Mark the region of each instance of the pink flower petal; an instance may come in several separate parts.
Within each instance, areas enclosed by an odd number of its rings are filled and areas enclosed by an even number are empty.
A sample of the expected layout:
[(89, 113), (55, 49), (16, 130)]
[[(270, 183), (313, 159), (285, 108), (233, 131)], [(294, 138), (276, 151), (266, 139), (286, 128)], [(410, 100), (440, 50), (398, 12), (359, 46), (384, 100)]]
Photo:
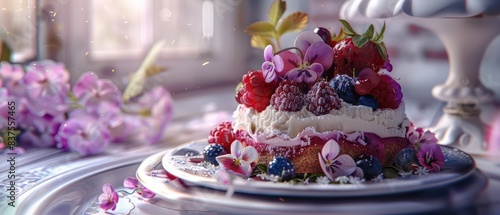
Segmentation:
[(254, 162), (258, 157), (259, 156), (257, 150), (252, 146), (248, 146), (243, 149), (242, 158), (242, 160), (246, 161), (250, 163)]
[(279, 54), (281, 57), (283, 61), (283, 68), (282, 70), (277, 72), (278, 76), (281, 77), (285, 77), (285, 76), (290, 70), (295, 69), (301, 65), (302, 63), (302, 59), (300, 56), (293, 52), (289, 51), (286, 51)]
[(264, 50), (264, 57), (265, 61), (272, 61), (273, 59), (274, 54), (273, 47), (271, 45), (267, 45)]
[(277, 55), (273, 57), (273, 62), (275, 67), (275, 71), (276, 73), (282, 71), (284, 67), (284, 63), (282, 57), (279, 55)]
[(127, 177), (124, 181), (123, 183), (124, 187), (130, 189), (134, 189), (138, 187), (138, 179), (134, 177)]
[(140, 184), (138, 191), (137, 189), (138, 194), (142, 196), (144, 198), (149, 199), (153, 198), (156, 194), (152, 191), (145, 187), (141, 185)]
[(228, 154), (216, 157), (216, 159), (222, 169), (223, 170), (230, 174), (232, 174), (244, 177), (248, 177), (251, 172), (251, 167), (249, 163), (245, 161), (241, 160), (239, 161), (239, 165), (236, 164), (236, 160), (233, 155), (229, 154)]
[(266, 83), (270, 83), (276, 80), (277, 78), (277, 77), (274, 66), (276, 66), (271, 62), (267, 61), (262, 64), (262, 72), (264, 76), (265, 80)]
[(236, 140), (232, 142), (231, 147), (231, 154), (236, 158), (240, 158), (242, 154), (243, 147), (241, 143), (237, 140)]
[(327, 143), (323, 146), (321, 154), (322, 155), (324, 159), (332, 161), (335, 157), (337, 157), (340, 151), (340, 149), (339, 145), (335, 140), (331, 139), (332, 140), (327, 141)]
[(311, 44), (318, 42), (324, 43), (320, 36), (315, 33), (311, 31), (304, 31), (298, 35), (295, 41), (295, 47), (299, 48), (302, 52), (302, 53), (306, 53), (306, 51), (310, 48)]
[(307, 62), (311, 64), (314, 63), (318, 63), (322, 65), (324, 69), (326, 69), (330, 68), (333, 62), (333, 49), (328, 45), (321, 41), (322, 42), (317, 42), (311, 45), (311, 46), (306, 52), (304, 58), (304, 62)]
[(350, 155), (344, 154), (342, 154), (336, 158), (334, 162), (338, 164), (338, 167), (336, 168), (336, 172), (333, 174), (334, 178), (341, 176), (348, 176), (352, 174), (356, 169), (357, 167), (355, 162)]
[(73, 87), (73, 91), (75, 95), (75, 96), (79, 97), (85, 92), (89, 90), (97, 89), (98, 88), (97, 83), (97, 79), (98, 79), (94, 73), (92, 73), (86, 72), (88, 73), (84, 73), (77, 81)]

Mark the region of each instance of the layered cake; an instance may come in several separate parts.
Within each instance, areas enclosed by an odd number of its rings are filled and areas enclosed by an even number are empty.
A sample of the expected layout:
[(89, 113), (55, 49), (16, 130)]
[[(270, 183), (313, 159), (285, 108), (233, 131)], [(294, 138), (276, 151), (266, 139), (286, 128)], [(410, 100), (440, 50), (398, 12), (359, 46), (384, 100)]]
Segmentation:
[(295, 46), (275, 52), (273, 46), (269, 45), (264, 49), (264, 60), (261, 70), (253, 70), (244, 75), (235, 96), (238, 105), (233, 115), (234, 122), (223, 122), (211, 131), (208, 138), (209, 143), (204, 152), (205, 161), (220, 166), (226, 172), (246, 177), (261, 173), (276, 175), (283, 180), (291, 180), (295, 175), (312, 174), (324, 174), (332, 181), (341, 176), (355, 176), (370, 180), (381, 176), (383, 167), (395, 167), (402, 171), (412, 172), (418, 169), (436, 172), (443, 164), (442, 154), (433, 134), (413, 127), (405, 114), (405, 107), (400, 84), (388, 74), (392, 69), (385, 46), (382, 41), (385, 25), (377, 32), (372, 24), (363, 34), (356, 33), (347, 21), (341, 20), (343, 27), (339, 35), (332, 35), (328, 29), (318, 28), (313, 32), (303, 32), (295, 39)]

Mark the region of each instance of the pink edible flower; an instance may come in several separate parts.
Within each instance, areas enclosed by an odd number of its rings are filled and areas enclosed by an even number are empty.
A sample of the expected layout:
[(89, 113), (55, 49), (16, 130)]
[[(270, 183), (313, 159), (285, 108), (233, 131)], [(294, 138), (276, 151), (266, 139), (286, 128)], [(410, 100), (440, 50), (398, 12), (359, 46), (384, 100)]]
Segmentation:
[(340, 151), (340, 146), (336, 141), (332, 139), (327, 142), (323, 147), (321, 153), (318, 153), (319, 162), (322, 169), (325, 175), (333, 182), (337, 177), (342, 176), (348, 176), (354, 173), (358, 176), (356, 167), (357, 168), (356, 164), (352, 158), (352, 157), (346, 154), (339, 155)]
[(265, 61), (262, 65), (262, 70), (265, 80), (266, 84), (277, 80), (278, 78), (277, 73), (283, 70), (284, 65), (282, 57), (279, 55), (274, 55), (274, 51), (272, 45), (267, 45), (264, 51), (264, 57)]
[(247, 146), (243, 148), (243, 146), (240, 141), (236, 140), (231, 143), (231, 154), (222, 155), (215, 158), (222, 169), (228, 173), (231, 174), (244, 177), (248, 177), (252, 175), (252, 170), (251, 163), (258, 159), (258, 153), (255, 148), (251, 146)]
[(119, 200), (119, 198), (117, 192), (116, 192), (111, 184), (107, 183), (108, 184), (104, 184), (102, 188), (103, 193), (99, 196), (100, 208), (101, 208), (106, 211), (109, 210), (110, 210), (114, 211)]
[(428, 169), (432, 172), (439, 172), (441, 168), (444, 164), (445, 159), (441, 149), (438, 144), (434, 143), (424, 143), (418, 152), (417, 155), (418, 160), (420, 164)]

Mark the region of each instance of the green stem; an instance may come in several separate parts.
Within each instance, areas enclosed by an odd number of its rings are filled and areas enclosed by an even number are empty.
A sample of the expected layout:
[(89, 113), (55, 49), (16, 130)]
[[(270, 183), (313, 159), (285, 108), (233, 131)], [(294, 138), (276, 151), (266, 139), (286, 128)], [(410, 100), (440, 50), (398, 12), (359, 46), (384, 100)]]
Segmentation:
[(301, 56), (302, 59), (304, 55), (300, 49), (296, 47), (290, 47), (279, 51), (274, 54), (277, 55), (281, 53), (289, 50), (293, 50), (294, 49), (298, 51)]

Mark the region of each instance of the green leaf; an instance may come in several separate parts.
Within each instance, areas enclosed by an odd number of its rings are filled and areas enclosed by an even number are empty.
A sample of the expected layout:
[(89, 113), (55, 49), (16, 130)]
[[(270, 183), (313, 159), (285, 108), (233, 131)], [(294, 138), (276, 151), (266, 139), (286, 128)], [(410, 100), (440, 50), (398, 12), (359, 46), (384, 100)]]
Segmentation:
[(266, 49), (264, 48), (268, 45), (272, 45), (273, 46), (273, 50), (276, 50), (276, 48), (273, 43), (271, 39), (272, 38), (270, 38), (266, 36), (257, 35), (253, 35), (250, 42), (252, 47), (262, 49)]
[(246, 33), (253, 36), (255, 35), (266, 36), (273, 38), (275, 38), (275, 27), (271, 23), (262, 21), (261, 21), (250, 24), (244, 31)]
[(376, 43), (377, 50), (378, 52), (385, 61), (387, 58), (387, 50), (384, 43), (382, 42), (377, 44)]
[(275, 0), (272, 4), (269, 11), (269, 20), (272, 25), (276, 26), (277, 22), (279, 21), (283, 14), (286, 9), (286, 1), (282, 0)]
[(372, 39), (374, 32), (374, 26), (371, 24), (365, 33), (363, 34), (366, 38), (371, 39)]
[(345, 29), (345, 34), (350, 35), (348, 36), (353, 36), (358, 35), (354, 30), (352, 27), (346, 20), (341, 19), (339, 20), (344, 27)]
[(277, 34), (278, 38), (285, 33), (289, 32), (300, 31), (305, 28), (308, 22), (308, 16), (306, 13), (300, 12), (296, 12), (289, 15), (280, 22), (279, 25), (277, 29)]
[(357, 35), (352, 38), (352, 41), (355, 46), (360, 48), (364, 46), (369, 40), (367, 37), (359, 35)]
[(385, 22), (384, 22), (383, 26), (379, 34), (380, 36), (380, 40), (382, 40), (383, 39), (386, 27)]
[(7, 43), (1, 40), (0, 41), (0, 61), (5, 61), (9, 62), (11, 61), (11, 57), (12, 53), (11, 50), (7, 44)]

